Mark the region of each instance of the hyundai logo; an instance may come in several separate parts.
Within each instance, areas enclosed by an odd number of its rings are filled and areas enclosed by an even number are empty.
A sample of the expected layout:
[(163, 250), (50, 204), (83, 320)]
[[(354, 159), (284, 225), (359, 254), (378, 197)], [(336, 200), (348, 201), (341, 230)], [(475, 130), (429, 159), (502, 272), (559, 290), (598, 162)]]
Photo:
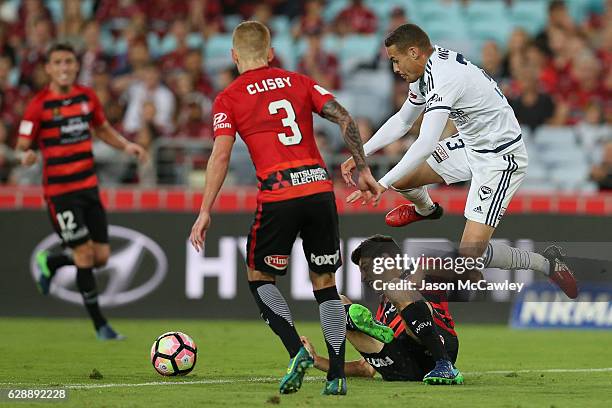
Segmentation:
[[(106, 266), (94, 269), (99, 291), (99, 301), (102, 306), (119, 306), (134, 302), (152, 293), (162, 282), (167, 272), (168, 266), (166, 255), (157, 243), (147, 236), (137, 231), (125, 227), (110, 225), (109, 230), (109, 236), (113, 250)], [(50, 294), (65, 301), (82, 305), (82, 297), (76, 286), (76, 269), (73, 265), (58, 269), (53, 279), (50, 288)], [(56, 234), (51, 234), (38, 244), (31, 255), (31, 274), (35, 280), (38, 274), (35, 256), (38, 251), (59, 248), (60, 241)]]

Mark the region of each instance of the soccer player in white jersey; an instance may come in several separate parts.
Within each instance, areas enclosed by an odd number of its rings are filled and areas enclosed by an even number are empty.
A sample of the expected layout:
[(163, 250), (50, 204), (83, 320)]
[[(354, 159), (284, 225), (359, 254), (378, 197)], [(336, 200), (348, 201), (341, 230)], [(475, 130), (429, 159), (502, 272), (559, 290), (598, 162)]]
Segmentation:
[[(442, 208), (430, 198), (425, 185), (436, 183), (450, 184), (471, 180), (464, 213), (467, 219), (458, 253), (465, 257), (485, 257), (486, 267), (509, 269), (531, 269), (544, 273), (571, 298), (576, 298), (578, 291), (576, 280), (564, 260), (559, 246), (550, 246), (541, 254), (490, 242), (492, 235), (511, 199), (526, 174), (528, 159), (519, 124), (512, 109), (495, 82), (481, 69), (471, 63), (458, 53), (432, 44), (424, 30), (413, 24), (406, 24), (399, 27), (385, 38), (385, 46), (394, 71), (410, 84), (409, 96), (399, 112), (389, 118), (364, 146), (365, 154), (369, 155), (405, 135), (423, 111), (424, 113), (419, 136), (399, 162), (379, 182), (379, 193), (392, 188), (413, 203), (396, 207), (386, 215), (387, 225), (398, 227), (420, 220), (441, 218)], [(346, 183), (354, 185), (351, 177), (355, 164), (351, 158), (342, 164), (342, 173)], [(439, 140), (449, 117), (460, 133), (447, 139)], [(362, 192), (356, 191), (347, 200), (353, 203), (362, 197)]]

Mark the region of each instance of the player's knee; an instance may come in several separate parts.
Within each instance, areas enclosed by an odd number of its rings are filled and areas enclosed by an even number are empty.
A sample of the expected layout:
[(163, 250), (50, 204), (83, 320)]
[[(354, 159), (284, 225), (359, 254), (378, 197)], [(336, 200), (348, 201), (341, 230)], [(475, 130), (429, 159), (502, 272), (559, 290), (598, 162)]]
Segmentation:
[(313, 290), (318, 290), (333, 286), (335, 286), (335, 277), (333, 273), (325, 273), (319, 274), (310, 272), (310, 273)]
[(469, 258), (476, 260), (478, 258), (482, 257), (484, 253), (486, 248), (486, 244), (474, 243), (468, 244), (462, 244), (459, 249), (458, 253), (460, 257), (468, 259)]
[(102, 267), (106, 265), (110, 256), (110, 249), (108, 248), (103, 248), (99, 249), (96, 249), (94, 255), (94, 266), (97, 267)]
[(340, 298), (342, 302), (342, 304), (346, 305), (348, 304), (352, 304), (352, 302), (349, 298), (342, 294), (339, 294)]
[(74, 262), (77, 267), (85, 267), (85, 268), (94, 266), (94, 262), (95, 256), (93, 245), (91, 242), (87, 242), (81, 245), (80, 245), (73, 249), (73, 256)]

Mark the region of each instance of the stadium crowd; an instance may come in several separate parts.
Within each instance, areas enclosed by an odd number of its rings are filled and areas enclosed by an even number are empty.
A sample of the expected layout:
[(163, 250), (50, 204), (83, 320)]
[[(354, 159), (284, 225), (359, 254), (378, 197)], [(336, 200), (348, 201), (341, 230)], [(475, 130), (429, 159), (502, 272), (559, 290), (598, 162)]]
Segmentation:
[[(239, 0), (6, 0), (0, 2), (0, 184), (36, 183), (35, 170), (20, 169), (13, 150), (18, 123), (29, 99), (45, 85), (44, 56), (48, 46), (56, 40), (71, 42), (80, 54), (81, 68), (78, 81), (96, 90), (111, 124), (127, 137), (152, 150), (154, 160), (148, 169), (135, 169), (135, 164), (104, 166), (104, 162), (120, 161), (116, 154), (99, 146), (97, 152), (103, 183), (185, 183), (188, 178), (161, 174), (161, 170), (186, 159), (174, 150), (164, 166), (159, 166), (159, 147), (172, 140), (211, 141), (211, 105), (214, 97), (238, 75), (230, 60), (228, 42), (234, 25), (244, 19), (255, 19), (270, 26), (277, 53), (273, 65), (305, 73), (335, 92), (357, 119), (363, 139), (370, 138), (376, 128), (406, 100), (408, 84), (393, 76), (382, 44), (385, 34), (407, 21), (422, 25), (437, 44), (460, 50), (498, 82), (515, 111), (534, 154), (543, 150), (543, 160), (537, 160), (533, 188), (553, 180), (566, 181), (560, 160), (580, 161), (581, 177), (567, 189), (584, 184), (589, 178), (602, 189), (612, 189), (612, 0), (565, 1), (529, 0), (496, 1), (458, 0), (310, 0), (298, 1), (276, 0), (245, 1)], [(468, 17), (489, 19), (480, 13), (495, 2), (502, 19), (518, 11), (528, 2), (540, 5), (541, 17), (510, 22), (505, 37), (495, 30), (475, 32)], [(326, 160), (344, 156), (340, 135), (317, 120), (316, 138)], [(378, 159), (387, 169), (407, 148), (411, 138), (387, 146)], [(245, 167), (239, 150), (232, 168), (235, 182), (252, 182), (252, 169)], [(435, 27), (427, 17), (430, 10), (458, 17), (455, 27)], [(560, 135), (566, 150), (549, 160), (545, 155), (557, 134), (571, 134), (571, 140)], [(378, 98), (362, 104), (364, 78), (371, 88), (380, 85)], [(458, 29), (465, 26), (466, 42), (477, 50), (465, 51), (457, 47)], [(205, 155), (189, 162), (200, 168), (206, 160)], [(419, 134), (417, 125), (410, 133)], [(569, 155), (579, 151), (581, 158)], [(535, 9), (526, 15), (534, 18)], [(357, 46), (347, 47), (355, 39)]]

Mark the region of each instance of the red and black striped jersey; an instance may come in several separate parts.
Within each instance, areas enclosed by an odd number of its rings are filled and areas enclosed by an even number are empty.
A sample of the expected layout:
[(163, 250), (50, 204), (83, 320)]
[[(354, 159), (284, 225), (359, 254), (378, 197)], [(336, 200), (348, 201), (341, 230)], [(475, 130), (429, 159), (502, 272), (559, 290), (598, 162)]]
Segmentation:
[(238, 133), (246, 144), (255, 167), (259, 188), (258, 201), (263, 202), (281, 201), (333, 190), (332, 183), (315, 141), (313, 129), (313, 112), (319, 114), (326, 103), (334, 98), (332, 94), (320, 86), (312, 79), (304, 75), (271, 67), (263, 67), (244, 72), (222, 92), (216, 97), (213, 107), (213, 125), (214, 137), (225, 136), (235, 137)]
[[(420, 291), (425, 299), (432, 307), (433, 310), (432, 317), (438, 328), (445, 330), (454, 336), (457, 336), (454, 326), (454, 322), (448, 306), (447, 295), (445, 291)], [(376, 314), (376, 319), (387, 326), (394, 330), (394, 335), (396, 338), (405, 333), (405, 324), (394, 305), (383, 295)]]
[(19, 127), (19, 136), (31, 139), (38, 142), (43, 158), (43, 184), (45, 197), (51, 197), (79, 190), (97, 187), (97, 182), (92, 147), (91, 129), (102, 125), (106, 120), (102, 107), (93, 89), (75, 84), (68, 94), (56, 94), (47, 87), (35, 95), (27, 107)]

